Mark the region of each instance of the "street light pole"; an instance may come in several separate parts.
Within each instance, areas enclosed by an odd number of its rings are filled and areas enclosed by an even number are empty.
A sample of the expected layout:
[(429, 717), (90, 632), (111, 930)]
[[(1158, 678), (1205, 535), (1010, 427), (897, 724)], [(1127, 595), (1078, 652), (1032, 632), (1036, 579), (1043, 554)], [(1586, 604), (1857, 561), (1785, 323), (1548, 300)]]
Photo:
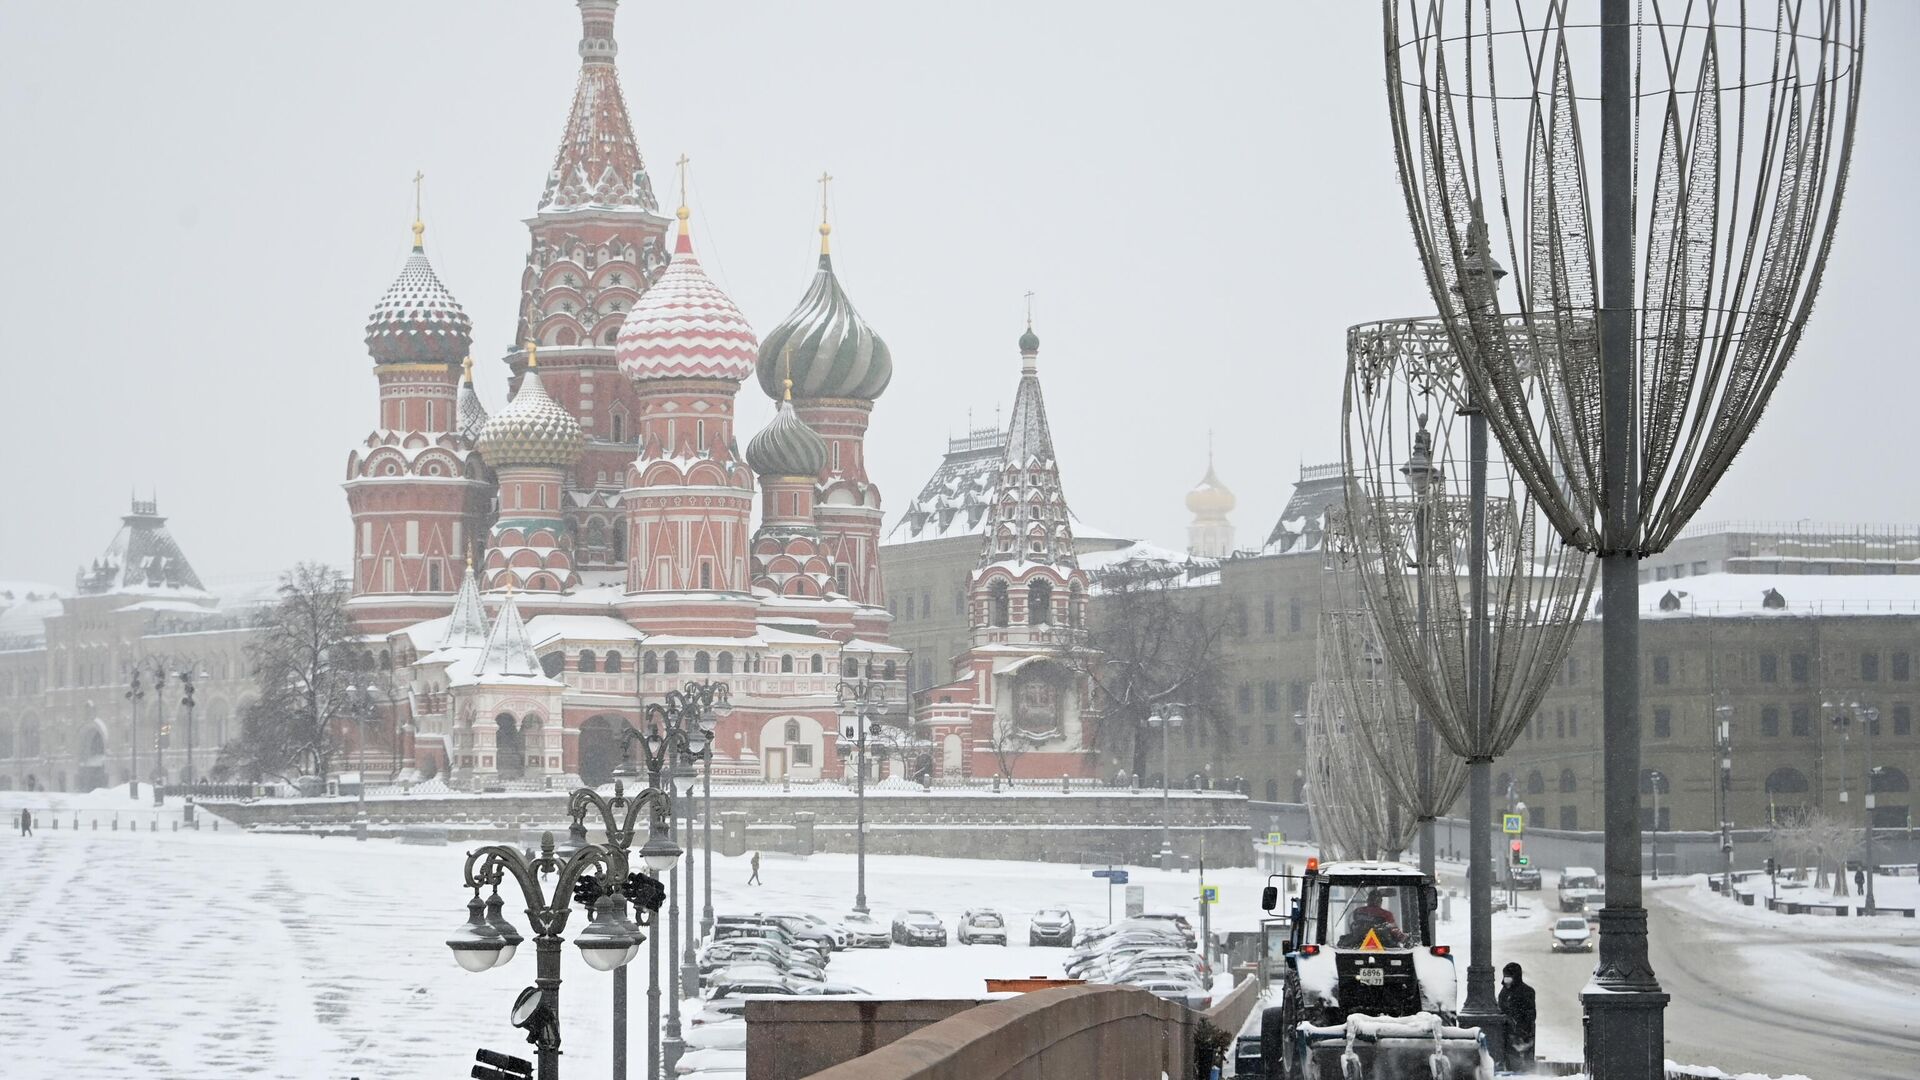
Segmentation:
[[(635, 904), (642, 925), (650, 925), (664, 895), (657, 881), (657, 862), (665, 859), (671, 847), (661, 823), (661, 804), (671, 807), (670, 796), (654, 785), (627, 799), (623, 781), (638, 774), (625, 759), (614, 771), (614, 796), (610, 801), (591, 788), (576, 789), (569, 798), (569, 815), (574, 823), (570, 835), (577, 845), (585, 845), (584, 817), (589, 810), (598, 811), (608, 840), (609, 874), (616, 879), (628, 879), (629, 858), (638, 816), (643, 808), (650, 808), (649, 839), (641, 851), (649, 872), (655, 875), (646, 888), (648, 903)], [(613, 1080), (627, 1080), (627, 992), (626, 965), (614, 970), (613, 991)], [(616, 909), (624, 918), (625, 898), (616, 902)]]
[(129, 704), (129, 727), (127, 741), (129, 760), (129, 771), (128, 778), (130, 798), (138, 800), (138, 781), (137, 748), (138, 744), (137, 725), (142, 700), (145, 694), (137, 664), (132, 670), (129, 688), (123, 695)]
[(887, 691), (884, 685), (869, 679), (870, 659), (855, 682), (840, 681), (835, 687), (842, 723), (842, 740), (835, 746), (844, 755), (845, 739), (849, 726), (853, 727), (857, 763), (856, 790), (856, 855), (857, 871), (856, 894), (853, 910), (864, 915), (869, 912), (865, 888), (865, 860), (866, 854), (864, 800), (865, 776), (867, 761), (868, 729), (887, 705)]
[(703, 939), (710, 935), (715, 919), (712, 898), (712, 775), (713, 757), (710, 751), (703, 765), (703, 797), (702, 820), (703, 842), (704, 902), (701, 921), (701, 935)]
[(1169, 703), (1155, 706), (1149, 712), (1147, 723), (1160, 732), (1163, 752), (1163, 808), (1162, 839), (1159, 861), (1161, 871), (1171, 870), (1174, 857), (1171, 841), (1170, 786), (1170, 755), (1172, 731), (1184, 723), (1180, 705)]
[(1659, 880), (1658, 842), (1660, 830), (1660, 798), (1665, 781), (1664, 774), (1657, 770), (1651, 770), (1648, 775), (1652, 791), (1653, 807), (1650, 835), (1650, 851), (1652, 867), (1651, 878), (1655, 881)]
[(1717, 784), (1723, 863), (1723, 887), (1727, 898), (1736, 902), (1738, 898), (1733, 889), (1733, 826), (1731, 810), (1731, 706), (1720, 705), (1716, 707), (1716, 747), (1719, 752), (1719, 770)]

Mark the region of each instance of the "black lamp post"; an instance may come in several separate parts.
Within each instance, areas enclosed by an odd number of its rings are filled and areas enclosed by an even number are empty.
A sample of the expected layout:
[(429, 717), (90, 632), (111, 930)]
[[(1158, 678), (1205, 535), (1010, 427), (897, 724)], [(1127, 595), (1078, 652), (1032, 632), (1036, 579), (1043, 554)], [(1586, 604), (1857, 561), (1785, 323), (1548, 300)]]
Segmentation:
[(1155, 705), (1149, 713), (1146, 723), (1160, 732), (1163, 755), (1162, 783), (1163, 791), (1163, 809), (1162, 840), (1159, 858), (1160, 869), (1164, 871), (1171, 870), (1174, 858), (1170, 828), (1170, 764), (1171, 742), (1173, 730), (1183, 725), (1182, 706), (1177, 704)]
[[(621, 734), (623, 762), (615, 771), (616, 776), (631, 775), (632, 765), (625, 759), (633, 742), (640, 742), (645, 753), (650, 787), (658, 789), (664, 776), (671, 775), (681, 760), (689, 767), (708, 756), (717, 719), (731, 711), (728, 689), (724, 682), (687, 682), (681, 689), (667, 691), (664, 702), (650, 702), (643, 704), (641, 729), (626, 728)], [(653, 1059), (663, 1071), (672, 1069), (684, 1051), (679, 1015), (683, 971), (671, 964), (680, 951), (677, 856), (681, 853), (676, 849), (675, 869), (670, 872), (668, 884), (669, 979), (665, 1037), (657, 1035), (659, 1016), (658, 937), (654, 941), (653, 971), (649, 987), (650, 1041), (654, 1046)], [(697, 965), (689, 963), (693, 981), (697, 987)], [(670, 838), (674, 827), (671, 813), (667, 818)]]
[(865, 885), (865, 829), (864, 796), (868, 738), (875, 718), (883, 713), (887, 703), (887, 694), (885, 686), (870, 679), (864, 672), (854, 682), (840, 681), (836, 686), (841, 718), (841, 736), (835, 748), (844, 758), (848, 738), (854, 739), (857, 760), (856, 803), (857, 888), (853, 910), (862, 914), (868, 913)]
[[(570, 844), (586, 846), (585, 816), (591, 811), (598, 811), (607, 840), (606, 847), (611, 876), (622, 881), (626, 878), (637, 818), (643, 808), (651, 808), (649, 838), (640, 851), (648, 871), (655, 875), (649, 887), (650, 906), (641, 909), (642, 922), (649, 922), (666, 895), (657, 883), (657, 873), (672, 866), (679, 849), (668, 836), (663, 819), (672, 811), (668, 794), (651, 786), (628, 799), (622, 778), (616, 778), (611, 801), (589, 787), (575, 790), (569, 800)], [(613, 1080), (625, 1080), (627, 1073), (627, 978), (625, 965), (613, 970)], [(625, 896), (613, 901), (618, 916), (625, 918)]]
[(145, 695), (140, 669), (136, 666), (131, 669), (129, 688), (123, 695), (129, 704), (129, 727), (127, 741), (129, 760), (129, 797), (138, 800), (137, 733), (138, 714)]
[[(558, 1080), (561, 1039), (559, 1029), (560, 945), (572, 903), (578, 903), (590, 913), (590, 922), (575, 939), (585, 961), (596, 970), (617, 970), (633, 959), (646, 936), (641, 926), (626, 919), (617, 904), (619, 897), (633, 902), (645, 921), (658, 906), (658, 883), (640, 874), (619, 874), (625, 858), (595, 844), (556, 850), (553, 834), (544, 833), (538, 855), (504, 845), (489, 845), (468, 853), (463, 883), (473, 890), (468, 919), (446, 942), (463, 969), (477, 973), (510, 962), (522, 938), (500, 912), (499, 885), (509, 876), (520, 885), (535, 943), (537, 962), (535, 985), (522, 992), (510, 1013), (513, 1024), (526, 1030), (537, 1052), (539, 1080)], [(481, 889), (491, 888), (493, 897), (482, 901)]]

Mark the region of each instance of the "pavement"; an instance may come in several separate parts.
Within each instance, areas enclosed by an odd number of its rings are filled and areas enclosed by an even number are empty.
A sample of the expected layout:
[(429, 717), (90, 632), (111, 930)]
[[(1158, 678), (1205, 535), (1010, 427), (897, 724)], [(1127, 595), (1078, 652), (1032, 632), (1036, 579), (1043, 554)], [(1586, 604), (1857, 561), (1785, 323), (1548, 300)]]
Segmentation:
[[(1698, 904), (1682, 903), (1678, 892), (1698, 885), (1650, 886), (1643, 895), (1649, 912), (1650, 958), (1663, 988), (1674, 998), (1665, 1013), (1666, 1057), (1679, 1063), (1716, 1066), (1730, 1073), (1753, 1072), (1768, 1076), (1804, 1075), (1812, 1080), (1912, 1080), (1920, 1064), (1920, 949), (1879, 945), (1854, 925), (1828, 932), (1806, 925), (1788, 929), (1716, 920), (1701, 914)], [(1594, 954), (1550, 952), (1550, 927), (1557, 911), (1538, 912), (1539, 932), (1507, 938), (1496, 949), (1496, 966), (1518, 960), (1537, 993), (1539, 1035), (1543, 1057), (1578, 1060), (1581, 1054), (1581, 992), (1591, 977)]]

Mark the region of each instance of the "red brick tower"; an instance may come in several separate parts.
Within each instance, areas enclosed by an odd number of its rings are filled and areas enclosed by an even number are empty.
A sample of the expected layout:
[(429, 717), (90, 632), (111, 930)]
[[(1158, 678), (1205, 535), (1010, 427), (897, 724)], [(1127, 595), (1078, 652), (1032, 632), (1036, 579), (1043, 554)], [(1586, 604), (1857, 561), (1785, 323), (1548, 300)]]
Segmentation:
[(694, 254), (688, 228), (689, 210), (682, 204), (673, 260), (628, 315), (617, 340), (619, 371), (632, 382), (639, 409), (640, 454), (629, 466), (622, 498), (628, 521), (625, 616), (643, 631), (750, 636), (755, 625), (747, 558), (753, 487), (753, 475), (738, 453), (734, 432), (734, 402), (741, 382), (751, 372), (757, 345), (751, 328), (730, 299), (707, 277)]
[(790, 378), (793, 408), (799, 419), (826, 441), (829, 454), (816, 482), (814, 516), (833, 581), (832, 592), (852, 600), (861, 608), (854, 621), (860, 637), (884, 642), (890, 626), (878, 558), (882, 520), (881, 491), (868, 479), (864, 457), (864, 438), (874, 403), (891, 380), (892, 366), (889, 348), (858, 314), (833, 273), (824, 196), (820, 254), (814, 280), (794, 311), (761, 342), (756, 371), (761, 388), (776, 401), (786, 400), (786, 382)]
[[(615, 66), (614, 21), (618, 0), (577, 0), (584, 28), (579, 48), (582, 66), (561, 142), (535, 215), (527, 221), (532, 241), (522, 280), (521, 320), (515, 341), (538, 343), (545, 391), (577, 418), (586, 437), (586, 450), (567, 478), (567, 514), (575, 529), (581, 570), (624, 571), (626, 561), (619, 498), (634, 453), (641, 407), (632, 383), (618, 373), (615, 353), (618, 331), (626, 314), (667, 265), (666, 231), (670, 220), (660, 214), (648, 172), (634, 137)], [(517, 378), (525, 368), (523, 343), (505, 357)]]
[(423, 249), (424, 224), (414, 221), (414, 246), (399, 276), (373, 310), (365, 338), (381, 393), (378, 427), (349, 456), (345, 485), (354, 525), (353, 605), (357, 622), (368, 631), (388, 630), (446, 612), (459, 585), (461, 569), (471, 545), (485, 530), (491, 494), (484, 467), (461, 428), (456, 387), (471, 338), (470, 320), (438, 279)]

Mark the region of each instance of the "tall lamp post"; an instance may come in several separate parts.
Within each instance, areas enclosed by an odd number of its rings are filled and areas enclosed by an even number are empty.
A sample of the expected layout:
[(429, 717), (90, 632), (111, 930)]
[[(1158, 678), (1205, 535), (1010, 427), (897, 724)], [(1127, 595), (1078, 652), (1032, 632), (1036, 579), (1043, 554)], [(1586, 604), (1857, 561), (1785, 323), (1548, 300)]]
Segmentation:
[(155, 658), (149, 673), (152, 683), (152, 692), (155, 699), (156, 713), (154, 746), (155, 752), (152, 780), (153, 786), (154, 806), (160, 806), (163, 801), (163, 791), (166, 779), (164, 752), (170, 746), (170, 727), (165, 723), (164, 710), (165, 687), (168, 676), (165, 659)]
[(1840, 802), (1848, 802), (1850, 782), (1845, 763), (1845, 745), (1850, 739), (1854, 719), (1858, 717), (1863, 737), (1863, 770), (1865, 781), (1862, 804), (1864, 819), (1863, 883), (1864, 889), (1864, 912), (1869, 915), (1875, 914), (1875, 896), (1873, 866), (1873, 834), (1875, 799), (1873, 791), (1873, 779), (1876, 771), (1872, 763), (1872, 738), (1878, 726), (1879, 714), (1877, 709), (1865, 706), (1857, 701), (1844, 700), (1824, 702), (1827, 709), (1836, 711), (1830, 723), (1842, 736), (1841, 766), (1842, 784)]
[(129, 688), (123, 695), (128, 703), (129, 727), (127, 741), (129, 760), (128, 782), (130, 798), (138, 800), (137, 733), (138, 716), (145, 691), (142, 682), (140, 669), (136, 666), (131, 669)]
[(195, 780), (194, 754), (195, 744), (193, 720), (196, 703), (196, 679), (210, 678), (206, 671), (196, 671), (198, 663), (189, 663), (177, 674), (182, 686), (182, 697), (180, 704), (185, 714), (187, 747), (185, 772), (183, 778), (185, 785), (191, 787)]
[[(639, 741), (645, 750), (650, 787), (660, 788), (663, 776), (672, 775), (678, 761), (685, 761), (689, 767), (709, 754), (716, 721), (731, 711), (728, 688), (724, 682), (687, 682), (681, 689), (667, 691), (664, 701), (643, 704), (641, 730), (627, 729), (621, 733), (623, 760), (632, 742)], [(659, 1012), (658, 937), (654, 941), (648, 997), (652, 1059), (662, 1073), (673, 1068), (684, 1051), (679, 1015), (683, 971), (673, 963), (679, 952), (678, 850), (668, 880), (668, 1000), (664, 1038), (658, 1034)], [(615, 775), (626, 775), (632, 768), (624, 760)], [(673, 835), (673, 816), (668, 814), (669, 838)], [(692, 964), (694, 983), (697, 987), (697, 966)]]
[[(491, 845), (469, 852), (464, 869), (464, 884), (473, 890), (468, 919), (446, 942), (463, 969), (476, 973), (509, 963), (523, 938), (501, 914), (500, 885), (509, 877), (520, 886), (536, 948), (536, 982), (518, 996), (509, 1018), (536, 1048), (539, 1080), (558, 1080), (561, 1038), (559, 1027), (560, 946), (572, 903), (578, 903), (590, 913), (590, 922), (575, 939), (585, 961), (596, 970), (617, 970), (633, 959), (646, 936), (640, 925), (626, 919), (615, 902), (622, 897), (635, 902), (643, 917), (658, 907), (657, 883), (639, 874), (620, 874), (608, 848), (590, 845), (556, 851), (553, 834), (547, 832), (538, 854), (504, 845)], [(490, 887), (493, 896), (482, 901), (481, 889)], [(550, 890), (544, 884), (549, 875), (554, 880)]]
[(1661, 829), (1660, 820), (1660, 798), (1668, 780), (1660, 770), (1655, 769), (1648, 772), (1647, 777), (1652, 797), (1652, 815), (1650, 823), (1650, 859), (1652, 866), (1651, 878), (1656, 881), (1659, 879), (1659, 864), (1658, 841)]
[[(641, 850), (642, 862), (653, 876), (638, 886), (645, 893), (644, 901), (636, 906), (642, 924), (649, 924), (666, 896), (656, 877), (661, 870), (670, 868), (678, 858), (678, 849), (667, 833), (665, 819), (671, 812), (671, 798), (657, 787), (648, 787), (629, 798), (624, 791), (624, 775), (616, 775), (611, 801), (589, 787), (575, 790), (569, 799), (570, 845), (582, 848), (586, 846), (585, 818), (590, 811), (598, 812), (606, 838), (608, 873), (613, 880), (624, 881), (628, 876), (629, 853), (635, 836), (636, 820), (643, 809), (650, 809), (649, 838)], [(613, 970), (613, 1080), (626, 1080), (628, 1010), (626, 965)], [(613, 900), (617, 915), (625, 919), (626, 896)], [(654, 1072), (651, 1062), (658, 1058), (649, 1057), (649, 1076)]]
[(1738, 898), (1733, 889), (1733, 826), (1731, 810), (1731, 783), (1732, 747), (1731, 730), (1732, 706), (1720, 703), (1716, 708), (1715, 745), (1719, 759), (1719, 765), (1716, 786), (1723, 859), (1723, 886), (1726, 897), (1736, 902)]
[(1163, 768), (1162, 772), (1163, 802), (1162, 840), (1159, 857), (1160, 870), (1172, 870), (1174, 855), (1171, 841), (1170, 786), (1170, 755), (1173, 730), (1183, 726), (1182, 705), (1169, 703), (1151, 707), (1146, 721), (1149, 726), (1159, 732), (1163, 751)]
[(869, 912), (865, 887), (865, 860), (866, 850), (864, 796), (869, 729), (884, 711), (888, 700), (886, 687), (863, 674), (853, 682), (841, 681), (835, 685), (841, 720), (841, 735), (836, 747), (844, 758), (847, 739), (854, 739), (856, 766), (856, 835), (857, 879), (854, 911), (863, 914)]

